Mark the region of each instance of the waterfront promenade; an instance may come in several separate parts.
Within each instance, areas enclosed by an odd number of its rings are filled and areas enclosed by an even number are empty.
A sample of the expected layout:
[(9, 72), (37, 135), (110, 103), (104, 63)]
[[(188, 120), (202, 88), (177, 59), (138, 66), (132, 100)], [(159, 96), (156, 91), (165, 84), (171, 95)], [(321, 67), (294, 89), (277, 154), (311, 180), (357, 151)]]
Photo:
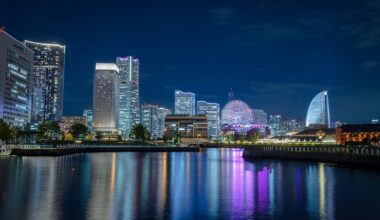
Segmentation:
[(59, 145), (56, 147), (45, 148), (35, 147), (34, 148), (30, 147), (28, 148), (16, 147), (11, 150), (10, 155), (21, 156), (60, 156), (72, 154), (83, 153), (113, 152), (190, 152), (199, 151), (199, 147), (195, 146), (182, 147), (172, 146), (132, 146), (106, 145), (96, 146), (92, 145), (88, 146), (84, 145)]
[(365, 166), (377, 168), (380, 168), (380, 149), (377, 147), (349, 147), (333, 145), (307, 146), (292, 146), (270, 145), (254, 145), (256, 146), (245, 147), (243, 154), (244, 159), (281, 159), (300, 160), (318, 162), (332, 163), (359, 166)]

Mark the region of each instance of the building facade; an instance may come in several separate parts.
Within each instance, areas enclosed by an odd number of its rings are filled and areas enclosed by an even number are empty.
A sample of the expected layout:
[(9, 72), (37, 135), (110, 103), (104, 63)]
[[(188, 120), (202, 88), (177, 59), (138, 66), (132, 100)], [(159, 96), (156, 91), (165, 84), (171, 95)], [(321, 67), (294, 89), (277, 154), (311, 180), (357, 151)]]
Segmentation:
[(163, 107), (159, 107), (157, 110), (158, 128), (158, 137), (162, 138), (164, 136), (165, 130), (165, 119), (167, 115), (172, 114), (172, 111), (169, 109)]
[(131, 130), (133, 126), (140, 123), (140, 110), (139, 87), (139, 60), (130, 56), (126, 57), (119, 57), (116, 59), (116, 63), (120, 71), (120, 75), (119, 112), (119, 128), (124, 138), (128, 138)]
[(179, 90), (175, 90), (175, 110), (174, 114), (187, 114), (191, 116), (194, 116), (196, 111), (195, 106), (195, 94), (191, 92), (183, 92)]
[(117, 131), (118, 125), (119, 107), (119, 69), (117, 65), (113, 63), (96, 63), (95, 72), (93, 92), (93, 127), (94, 131), (98, 131), (111, 132)]
[(165, 124), (165, 136), (170, 139), (177, 137), (185, 138), (190, 139), (208, 139), (208, 130), (207, 115), (190, 116), (186, 114), (187, 115), (178, 115), (166, 115)]
[(145, 104), (144, 103), (141, 107), (141, 122), (147, 129), (150, 133), (152, 138), (154, 139), (158, 137), (159, 135), (158, 107), (157, 105)]
[(208, 128), (208, 135), (209, 137), (216, 138), (220, 133), (220, 105), (217, 103), (211, 103), (204, 101), (197, 101), (197, 115), (205, 115), (207, 116)]
[(81, 124), (85, 126), (87, 125), (87, 118), (84, 116), (63, 116), (60, 121), (60, 123), (61, 131), (62, 131), (66, 133), (70, 131), (72, 125), (73, 126), (75, 124)]
[(31, 88), (34, 55), (32, 50), (26, 47), (24, 44), (17, 40), (0, 28), (0, 119), (4, 120), (9, 125), (17, 127), (23, 127), (30, 121), (31, 111), (32, 87)]
[(24, 41), (25, 45), (34, 51), (33, 85), (32, 117), (33, 121), (53, 120), (57, 121), (62, 117), (63, 111), (64, 78), (65, 62), (65, 46), (57, 44), (33, 42), (34, 41)]
[(272, 137), (281, 136), (285, 136), (286, 134), (286, 132), (283, 126), (282, 120), (282, 116), (278, 114), (274, 114), (276, 115), (270, 115), (269, 118), (269, 127), (271, 134)]
[(310, 104), (307, 112), (306, 123), (306, 127), (313, 128), (329, 128), (330, 126), (330, 118), (329, 103), (328, 94), (327, 90), (322, 92), (318, 93), (313, 99)]
[(343, 145), (367, 145), (380, 146), (380, 124), (344, 124), (346, 125), (342, 125), (336, 129), (336, 140), (338, 144)]
[(92, 107), (85, 107), (83, 113), (83, 115), (86, 119), (86, 126), (91, 132), (93, 129), (93, 114)]

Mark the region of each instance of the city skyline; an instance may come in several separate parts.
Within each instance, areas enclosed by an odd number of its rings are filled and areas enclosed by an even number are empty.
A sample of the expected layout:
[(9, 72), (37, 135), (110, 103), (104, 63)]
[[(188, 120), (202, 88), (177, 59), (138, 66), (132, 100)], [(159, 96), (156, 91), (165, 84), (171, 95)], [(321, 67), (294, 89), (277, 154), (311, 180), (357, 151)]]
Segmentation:
[[(144, 3), (131, 3), (126, 7), (115, 8), (111, 3), (90, 5), (91, 10), (83, 14), (70, 3), (59, 5), (63, 9), (55, 12), (46, 12), (45, 8), (58, 7), (57, 3), (47, 3), (38, 7), (39, 3), (33, 3), (34, 12), (28, 10), (28, 2), (19, 11), (32, 19), (23, 19), (10, 13), (15, 3), (7, 2), (1, 10), (6, 31), (21, 41), (26, 39), (39, 42), (55, 42), (67, 46), (65, 74), (64, 115), (80, 115), (83, 106), (91, 105), (93, 64), (99, 61), (114, 62), (114, 56), (134, 55), (142, 60), (141, 67), (140, 103), (151, 103), (173, 109), (172, 92), (176, 89), (195, 92), (199, 100), (205, 100), (218, 103), (222, 106), (228, 101), (227, 95), (229, 88), (233, 87), (237, 98), (243, 100), (254, 109), (262, 109), (271, 114), (278, 113), (289, 118), (306, 118), (305, 110), (314, 94), (325, 89), (329, 90), (330, 96), (332, 121), (342, 121), (355, 123), (366, 122), (379, 117), (380, 109), (378, 105), (380, 89), (377, 85), (379, 68), (378, 51), (378, 39), (369, 32), (376, 34), (376, 17), (373, 13), (376, 7), (368, 7), (371, 1), (356, 2), (352, 1), (344, 5), (322, 1), (318, 3), (305, 2), (297, 5), (293, 2), (277, 4), (270, 2), (257, 4), (251, 3), (244, 4), (225, 2), (217, 4), (181, 4), (173, 2), (167, 9), (157, 3), (151, 3), (153, 10), (146, 8)], [(92, 23), (95, 16), (105, 8), (114, 8), (113, 16), (107, 16), (100, 24)], [(72, 17), (62, 20), (60, 15), (67, 10), (73, 10)], [(367, 27), (357, 17), (361, 16), (369, 21)], [(80, 25), (75, 22), (82, 17), (86, 17)], [(136, 11), (142, 11), (149, 16), (137, 15)], [(359, 75), (364, 78), (374, 80), (357, 80)], [(125, 13), (116, 13), (123, 8)], [(177, 20), (171, 20), (171, 16), (176, 16)], [(101, 26), (108, 26), (103, 32)]]

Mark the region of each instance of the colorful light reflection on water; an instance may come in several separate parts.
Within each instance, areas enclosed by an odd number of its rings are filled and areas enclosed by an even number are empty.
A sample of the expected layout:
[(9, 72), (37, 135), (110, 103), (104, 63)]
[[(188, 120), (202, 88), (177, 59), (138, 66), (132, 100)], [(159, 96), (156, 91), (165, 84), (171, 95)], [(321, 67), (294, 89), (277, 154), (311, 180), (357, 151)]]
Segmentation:
[(54, 158), (48, 157), (0, 158), (0, 219), (133, 219), (148, 218), (171, 219), (250, 219), (254, 218), (261, 219), (335, 219), (372, 218), (380, 208), (380, 202), (372, 195), (379, 195), (380, 174), (374, 171), (367, 171), (360, 169), (341, 168), (323, 164), (272, 160), (246, 161), (241, 157), (242, 149), (208, 149), (200, 152), (178, 153), (102, 153), (75, 155)]

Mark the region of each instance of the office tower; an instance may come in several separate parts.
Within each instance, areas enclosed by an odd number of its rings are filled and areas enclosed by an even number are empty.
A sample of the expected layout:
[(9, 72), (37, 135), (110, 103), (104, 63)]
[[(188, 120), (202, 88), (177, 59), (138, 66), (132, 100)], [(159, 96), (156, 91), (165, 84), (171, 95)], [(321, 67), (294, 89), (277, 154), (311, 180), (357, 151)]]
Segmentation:
[(24, 41), (25, 45), (34, 51), (35, 57), (34, 57), (33, 80), (33, 91), (34, 91), (32, 99), (32, 121), (54, 120), (57, 121), (62, 117), (63, 111), (64, 78), (65, 60), (65, 46), (63, 45), (47, 43), (41, 43), (29, 41)]
[(113, 63), (96, 63), (95, 72), (93, 92), (93, 129), (96, 131), (112, 132), (117, 130), (118, 123), (118, 119), (119, 91), (119, 69), (117, 65)]
[(33, 51), (28, 48), (22, 43), (14, 38), (6, 32), (0, 27), (0, 118), (10, 125), (17, 127), (23, 127), (30, 121), (31, 107), (31, 85), (33, 66)]
[(197, 115), (205, 115), (207, 116), (208, 128), (208, 136), (214, 138), (215, 138), (219, 135), (220, 131), (220, 105), (217, 103), (209, 103), (205, 101), (197, 101)]
[(162, 108), (164, 107), (159, 107), (157, 113), (158, 117), (158, 137), (163, 137), (164, 135), (165, 125), (165, 121), (166, 115), (172, 114), (172, 111), (170, 109)]
[(120, 81), (119, 110), (119, 128), (121, 131), (124, 138), (128, 138), (131, 130), (133, 126), (140, 123), (140, 113), (139, 90), (139, 60), (130, 56), (126, 57), (117, 57), (116, 62), (117, 66), (119, 67)]
[(330, 126), (330, 119), (329, 104), (328, 93), (327, 91), (323, 91), (319, 93), (312, 99), (307, 112), (306, 123), (306, 127), (313, 128), (329, 128)]
[(269, 118), (269, 128), (271, 132), (271, 136), (281, 136), (285, 135), (285, 131), (282, 128), (281, 119), (282, 119), (281, 115), (277, 114), (275, 115), (270, 115)]
[(86, 119), (86, 124), (87, 128), (91, 131), (93, 130), (93, 114), (92, 107), (85, 107), (83, 113), (83, 115)]
[(195, 94), (190, 92), (183, 92), (179, 90), (175, 90), (175, 114), (187, 114), (192, 116), (195, 115)]
[(158, 107), (157, 105), (145, 104), (141, 106), (141, 121), (142, 123), (147, 129), (150, 133), (152, 138), (157, 138), (159, 134), (158, 115)]
[(252, 109), (253, 119), (253, 124), (260, 125), (267, 125), (268, 123), (267, 117), (268, 119), (267, 113), (263, 112), (265, 111), (261, 109)]

